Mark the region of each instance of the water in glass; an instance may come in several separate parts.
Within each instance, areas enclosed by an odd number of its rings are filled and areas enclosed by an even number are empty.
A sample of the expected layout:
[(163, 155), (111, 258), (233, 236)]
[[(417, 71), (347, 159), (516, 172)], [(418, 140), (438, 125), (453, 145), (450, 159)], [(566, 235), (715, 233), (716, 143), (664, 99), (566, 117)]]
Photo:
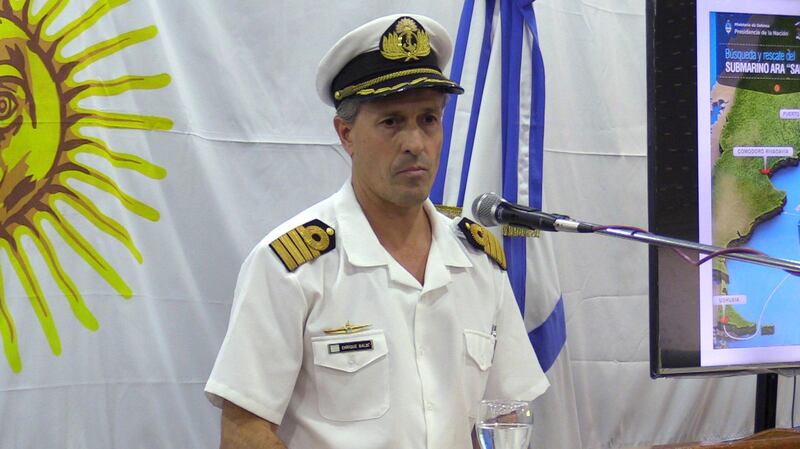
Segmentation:
[(476, 425), (477, 436), (482, 449), (527, 449), (531, 437), (533, 420), (529, 403), (524, 401), (496, 400), (487, 400), (480, 403), (478, 421)]

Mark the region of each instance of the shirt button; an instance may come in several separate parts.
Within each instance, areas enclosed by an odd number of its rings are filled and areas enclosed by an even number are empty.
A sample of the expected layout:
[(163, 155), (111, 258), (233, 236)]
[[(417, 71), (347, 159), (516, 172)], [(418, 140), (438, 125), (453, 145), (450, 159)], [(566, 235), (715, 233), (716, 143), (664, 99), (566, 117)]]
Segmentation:
[(433, 406), (431, 402), (429, 401), (425, 401), (425, 408), (427, 411), (431, 411), (433, 408)]
[(425, 354), (425, 349), (421, 347), (417, 349), (417, 356), (419, 357), (423, 357)]
[(348, 362), (348, 364), (352, 366), (356, 364), (356, 361), (353, 359), (349, 359)]

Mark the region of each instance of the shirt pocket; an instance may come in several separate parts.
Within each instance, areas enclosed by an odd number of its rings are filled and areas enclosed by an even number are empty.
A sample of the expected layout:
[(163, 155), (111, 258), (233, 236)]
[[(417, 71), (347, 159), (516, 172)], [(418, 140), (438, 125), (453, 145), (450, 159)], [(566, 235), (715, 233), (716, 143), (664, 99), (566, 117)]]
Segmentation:
[(354, 421), (378, 418), (387, 412), (390, 404), (388, 348), (383, 330), (375, 330), (349, 335), (315, 336), (311, 340), (314, 359), (315, 383), (317, 390), (319, 411), (324, 418), (335, 421)]
[(466, 352), (469, 359), (478, 367), (480, 371), (486, 371), (491, 367), (494, 353), (495, 341), (495, 337), (490, 334), (474, 330), (466, 329), (464, 331)]
[(496, 336), (483, 332), (469, 329), (464, 329), (465, 347), (465, 365), (463, 381), (465, 404), (468, 408), (470, 421), (474, 422), (477, 412), (478, 402), (483, 399), (488, 379), (488, 371), (492, 364), (494, 353)]

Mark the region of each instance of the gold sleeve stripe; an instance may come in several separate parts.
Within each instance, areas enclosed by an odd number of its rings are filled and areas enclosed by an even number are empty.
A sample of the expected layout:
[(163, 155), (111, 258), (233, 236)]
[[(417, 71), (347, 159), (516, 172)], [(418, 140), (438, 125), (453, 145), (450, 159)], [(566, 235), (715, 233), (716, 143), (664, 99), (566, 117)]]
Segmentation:
[(505, 255), (503, 250), (501, 249), (498, 254), (498, 261), (499, 265), (503, 268), (506, 268), (507, 264)]
[(493, 236), (487, 230), (485, 234), (486, 238), (486, 244), (490, 254), (493, 258), (498, 259), (498, 253), (497, 242)]
[(317, 258), (326, 253), (335, 249), (335, 230), (320, 220), (316, 219), (292, 229), (271, 242), (270, 246), (282, 262), (288, 271), (293, 271), (300, 266)]
[(506, 265), (505, 259), (504, 255), (502, 251), (498, 251), (495, 255), (495, 259), (496, 259), (498, 263), (501, 267), (505, 267)]
[(299, 234), (297, 228), (294, 229), (288, 232), (288, 234), (292, 241), (299, 250), (304, 259), (304, 262), (311, 261), (314, 257), (309, 250), (309, 249)]
[(502, 242), (491, 234), (490, 238), (493, 243), (493, 245), (496, 250), (495, 258), (500, 266), (504, 268), (506, 267), (506, 260), (504, 252), (502, 246)]
[(291, 239), (286, 233), (279, 238), (280, 242), (284, 245), (289, 252), (297, 263), (299, 265), (305, 263), (306, 259), (302, 257), (303, 256), (291, 240)]
[(496, 238), (489, 230), (466, 218), (462, 218), (458, 225), (465, 238), (473, 247), (486, 253), (503, 270), (507, 269), (507, 262), (503, 246), (502, 241)]
[(486, 229), (485, 234), (485, 241), (487, 249), (489, 253), (493, 258), (497, 259), (498, 250), (497, 246), (497, 242), (491, 233)]
[(274, 240), (270, 245), (272, 249), (276, 252), (283, 263), (289, 271), (292, 271), (298, 267), (298, 264), (297, 264), (281, 242), (278, 240)]
[(499, 247), (498, 256), (500, 265), (503, 267), (506, 267), (506, 259), (505, 254), (502, 248), (502, 242), (498, 240), (497, 239), (497, 243)]

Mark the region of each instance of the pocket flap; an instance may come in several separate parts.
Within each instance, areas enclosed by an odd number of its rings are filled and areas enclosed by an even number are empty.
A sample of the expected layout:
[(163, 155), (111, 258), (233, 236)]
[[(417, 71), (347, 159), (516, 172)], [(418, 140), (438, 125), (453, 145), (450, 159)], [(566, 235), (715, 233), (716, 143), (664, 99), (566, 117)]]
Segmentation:
[(465, 340), (465, 344), (467, 353), (479, 367), (483, 371), (487, 370), (492, 365), (495, 337), (487, 333), (468, 329), (464, 330)]
[(385, 336), (382, 330), (373, 330), (371, 331), (348, 335), (319, 336), (311, 339), (315, 365), (349, 373), (355, 372), (367, 366), (373, 362), (387, 355), (388, 351)]

